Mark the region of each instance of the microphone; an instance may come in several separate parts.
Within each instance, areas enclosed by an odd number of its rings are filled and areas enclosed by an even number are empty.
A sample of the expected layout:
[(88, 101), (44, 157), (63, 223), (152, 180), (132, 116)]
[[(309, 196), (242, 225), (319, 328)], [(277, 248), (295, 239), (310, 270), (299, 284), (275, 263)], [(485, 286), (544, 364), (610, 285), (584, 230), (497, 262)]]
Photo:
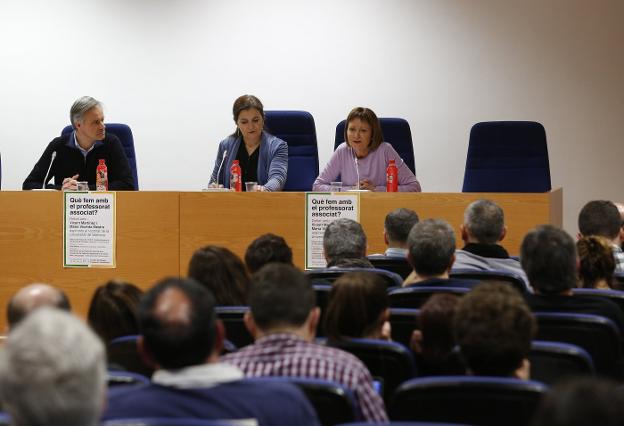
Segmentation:
[(52, 151), (54, 152), (52, 153), (50, 163), (43, 181), (41, 189), (45, 189), (45, 187), (48, 177), (50, 171), (53, 163), (56, 157), (57, 153), (56, 151)]
[(360, 180), (359, 171), (358, 160), (353, 148), (352, 149), (352, 154), (354, 159), (356, 172), (357, 180), (357, 188), (359, 191), (360, 187)]
[[(217, 172), (217, 174), (215, 178), (215, 182), (217, 185), (218, 187), (218, 182), (221, 170), (225, 160), (227, 156), (227, 150), (224, 150), (223, 156)], [(210, 187), (210, 184), (209, 185)], [(224, 185), (225, 187), (225, 184)]]

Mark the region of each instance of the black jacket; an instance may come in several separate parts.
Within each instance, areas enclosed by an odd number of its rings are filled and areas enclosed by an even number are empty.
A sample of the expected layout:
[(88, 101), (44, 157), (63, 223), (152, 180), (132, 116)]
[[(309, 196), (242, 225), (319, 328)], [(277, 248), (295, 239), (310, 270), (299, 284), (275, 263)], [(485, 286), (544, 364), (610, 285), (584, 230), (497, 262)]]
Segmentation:
[(120, 141), (115, 135), (107, 132), (103, 141), (98, 141), (85, 159), (82, 153), (74, 146), (73, 131), (54, 139), (47, 147), (44, 152), (23, 184), (22, 190), (42, 188), (44, 179), (51, 160), (52, 154), (55, 150), (57, 154), (53, 163), (48, 178), (48, 182), (53, 176), (54, 184), (46, 184), (46, 188), (61, 189), (64, 178), (71, 177), (78, 174), (78, 181), (88, 181), (90, 189), (95, 190), (96, 176), (96, 169), (100, 159), (104, 159), (108, 170), (108, 189), (113, 191), (120, 190), (134, 190), (134, 179)]

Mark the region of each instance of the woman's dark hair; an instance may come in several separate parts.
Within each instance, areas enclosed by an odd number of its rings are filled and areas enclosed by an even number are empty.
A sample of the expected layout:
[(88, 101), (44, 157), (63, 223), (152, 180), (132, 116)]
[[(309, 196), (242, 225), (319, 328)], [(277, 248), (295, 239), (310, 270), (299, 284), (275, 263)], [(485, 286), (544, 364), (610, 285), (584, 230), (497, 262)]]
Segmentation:
[(91, 327), (100, 337), (106, 344), (116, 337), (139, 334), (138, 317), (138, 307), (141, 295), (143, 294), (142, 290), (132, 284), (121, 281), (112, 280), (97, 288), (91, 300), (88, 312), (88, 322)]
[(612, 288), (614, 279), (615, 263), (612, 250), (607, 240), (601, 237), (593, 236), (584, 237), (577, 241), (577, 247), (580, 263), (579, 274), (581, 286), (585, 288), (596, 288), (597, 282), (604, 279), (608, 286)]
[(380, 276), (371, 272), (355, 272), (342, 275), (333, 284), (329, 297), (325, 318), (325, 331), (328, 339), (336, 341), (348, 338), (366, 338), (380, 330), (383, 324), (383, 314), (389, 306), (389, 300), (386, 289), (386, 284)]
[(383, 141), (383, 135), (380, 123), (375, 113), (371, 109), (362, 107), (357, 107), (352, 109), (347, 118), (345, 123), (344, 136), (344, 140), (348, 143), (347, 135), (349, 123), (357, 118), (371, 126), (371, 140), (369, 150), (373, 151), (379, 147)]
[[(236, 99), (233, 105), (233, 110), (232, 108), (234, 122), (237, 123), (238, 118), (241, 112), (245, 110), (252, 109), (257, 110), (260, 114), (264, 123), (265, 115), (262, 102), (255, 96), (246, 94), (241, 96)], [(238, 125), (232, 136), (240, 136)]]
[(429, 298), (421, 308), (418, 319), (422, 335), (421, 356), (428, 364), (440, 364), (444, 362), (455, 347), (455, 343), (453, 323), (459, 299), (457, 296), (450, 294), (435, 294)]
[(188, 276), (196, 280), (212, 292), (216, 300), (217, 305), (246, 305), (248, 301), (249, 281), (249, 277), (244, 264), (241, 259), (232, 252), (226, 248), (212, 245), (208, 245), (197, 250), (193, 255), (190, 261), (188, 271)]

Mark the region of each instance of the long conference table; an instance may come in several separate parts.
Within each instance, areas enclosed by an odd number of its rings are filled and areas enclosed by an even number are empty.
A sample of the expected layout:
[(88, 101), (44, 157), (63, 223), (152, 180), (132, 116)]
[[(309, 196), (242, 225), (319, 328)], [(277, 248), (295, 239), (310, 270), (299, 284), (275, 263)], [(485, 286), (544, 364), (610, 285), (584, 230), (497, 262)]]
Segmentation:
[[(242, 257), (249, 243), (259, 235), (270, 232), (283, 236), (292, 248), (295, 264), (302, 268), (305, 264), (305, 240), (306, 194), (301, 192), (263, 193), (161, 192), (118, 192), (116, 196), (116, 268), (63, 268), (63, 196), (62, 192), (0, 191), (0, 298), (3, 310), (0, 314), (0, 330), (4, 330), (8, 299), (21, 287), (32, 282), (46, 282), (61, 288), (68, 294), (75, 312), (82, 316), (86, 315), (90, 299), (95, 288), (112, 278), (124, 279), (145, 289), (166, 276), (184, 276), (192, 253), (199, 247), (210, 244), (226, 246)], [(383, 237), (383, 221), (388, 212), (399, 207), (412, 208), (423, 219), (435, 217), (447, 220), (457, 232), (458, 246), (462, 245), (458, 231), (465, 207), (474, 200), (488, 198), (498, 203), (504, 210), (508, 232), (503, 244), (512, 255), (517, 255), (521, 241), (526, 232), (538, 224), (562, 225), (562, 188), (544, 193), (360, 193), (360, 221), (367, 235), (369, 253), (382, 253), (385, 249)]]

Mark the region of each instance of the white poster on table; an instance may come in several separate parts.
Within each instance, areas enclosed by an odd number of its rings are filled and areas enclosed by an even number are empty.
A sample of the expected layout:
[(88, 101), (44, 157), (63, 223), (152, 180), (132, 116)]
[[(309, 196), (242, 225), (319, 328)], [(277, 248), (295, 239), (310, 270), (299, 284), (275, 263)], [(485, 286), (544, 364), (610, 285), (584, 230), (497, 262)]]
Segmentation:
[(93, 267), (116, 268), (116, 223), (115, 192), (64, 192), (64, 215), (63, 238), (63, 267), (67, 268), (76, 267)]
[(306, 194), (306, 208), (305, 253), (305, 269), (323, 268), (326, 267), (326, 263), (323, 250), (323, 234), (328, 224), (337, 219), (344, 218), (359, 221), (359, 193), (320, 193), (310, 192)]

